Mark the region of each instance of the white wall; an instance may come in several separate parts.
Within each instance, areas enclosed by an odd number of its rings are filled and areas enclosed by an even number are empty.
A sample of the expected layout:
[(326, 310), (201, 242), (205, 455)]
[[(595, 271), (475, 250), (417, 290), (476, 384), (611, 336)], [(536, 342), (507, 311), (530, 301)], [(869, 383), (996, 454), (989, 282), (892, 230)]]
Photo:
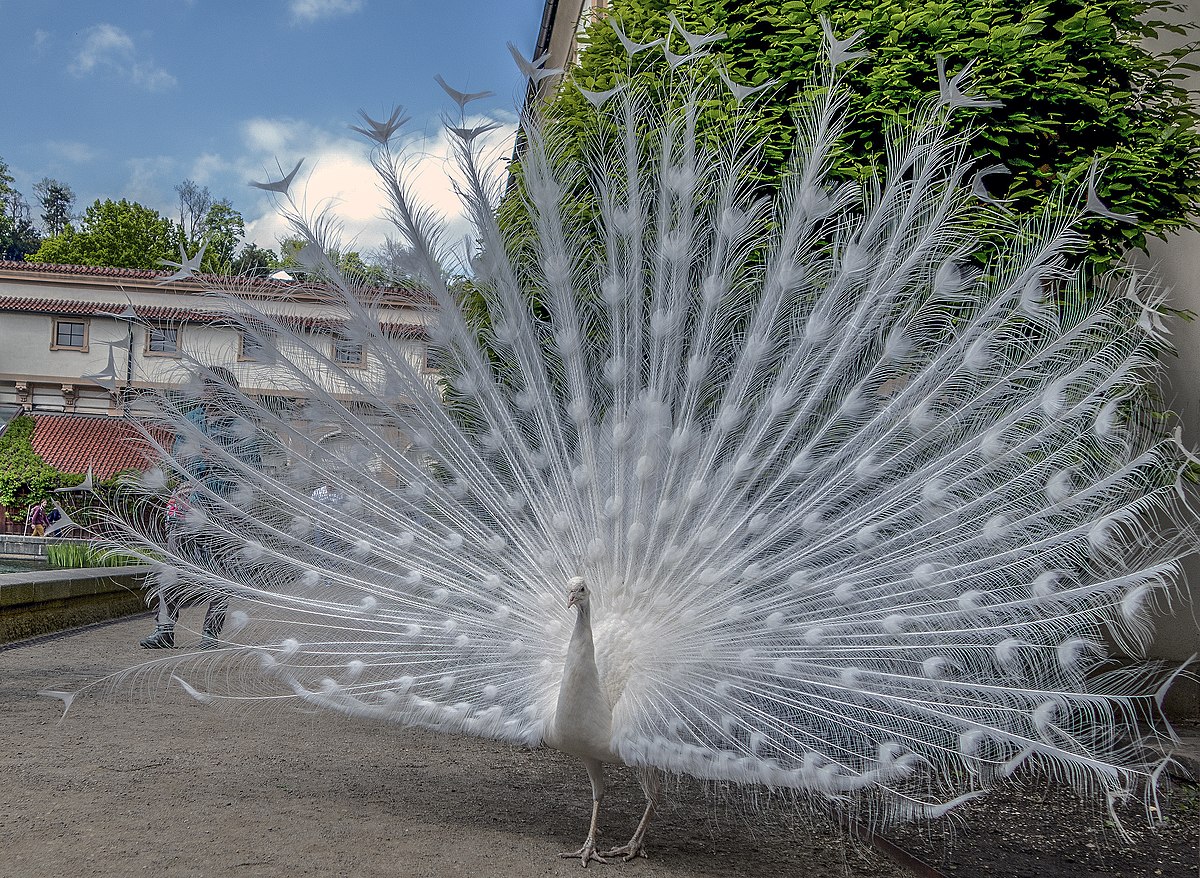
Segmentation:
[[(1166, 404), (1182, 418), (1185, 443), (1194, 450), (1200, 447), (1200, 233), (1185, 232), (1151, 244), (1148, 258), (1140, 257), (1134, 261), (1152, 268), (1169, 294), (1168, 304), (1175, 308), (1193, 311), (1198, 315), (1196, 320), (1173, 320), (1169, 323), (1177, 356), (1165, 358), (1166, 380), (1163, 391)], [(1160, 613), (1152, 656), (1181, 662), (1200, 651), (1200, 558), (1193, 555), (1185, 564), (1187, 583), (1184, 592), (1171, 608)], [(1176, 685), (1175, 706), (1180, 713), (1200, 713), (1200, 689), (1193, 683), (1183, 681)], [(1185, 9), (1178, 20), (1200, 23), (1200, 0), (1183, 0)], [(1188, 86), (1200, 90), (1200, 77), (1192, 73)]]

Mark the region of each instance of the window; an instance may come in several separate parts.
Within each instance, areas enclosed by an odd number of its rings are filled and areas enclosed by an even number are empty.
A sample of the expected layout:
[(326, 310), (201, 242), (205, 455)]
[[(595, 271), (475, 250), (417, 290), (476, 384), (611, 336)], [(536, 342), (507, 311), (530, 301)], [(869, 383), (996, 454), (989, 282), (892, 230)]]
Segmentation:
[(152, 326), (147, 328), (146, 335), (146, 353), (151, 355), (168, 356), (179, 356), (178, 341), (179, 331), (176, 327)]
[(333, 345), (333, 354), (335, 362), (342, 365), (359, 366), (363, 365), (364, 361), (363, 345), (344, 339), (335, 339)]
[(53, 334), (51, 344), (51, 350), (67, 350), (88, 351), (88, 321), (79, 319), (54, 319), (53, 324)]
[(240, 335), (240, 350), (238, 359), (242, 361), (255, 362), (262, 360), (265, 354), (264, 350), (265, 346), (261, 336), (250, 333), (242, 332)]

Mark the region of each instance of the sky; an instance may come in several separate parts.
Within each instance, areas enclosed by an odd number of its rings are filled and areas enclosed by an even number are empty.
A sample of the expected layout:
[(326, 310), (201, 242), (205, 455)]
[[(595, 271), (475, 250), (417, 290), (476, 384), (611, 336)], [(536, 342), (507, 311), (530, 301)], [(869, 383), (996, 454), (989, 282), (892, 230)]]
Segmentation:
[(405, 128), (406, 150), (413, 158), (417, 193), (444, 214), (455, 238), (468, 232), (449, 181), (443, 118), (459, 111), (432, 78), (437, 74), (462, 91), (492, 90), (496, 96), (470, 104), (472, 119), (483, 116), (502, 123), (486, 142), (500, 172), (510, 149), (524, 83), (505, 45), (508, 40), (530, 56), (541, 20), (543, 0), (57, 0), (0, 0), (0, 24), (5, 50), (0, 55), (0, 78), (9, 96), (0, 130), (0, 153), (38, 220), (34, 183), (46, 176), (71, 185), (79, 213), (96, 199), (131, 199), (178, 219), (176, 185), (188, 178), (209, 189), (215, 199), (229, 199), (247, 220), (247, 238), (273, 249), (286, 230), (268, 194), (248, 186), (248, 182), (277, 179), (304, 157), (295, 189), (310, 209), (329, 204), (342, 221), (347, 248), (369, 252), (389, 234), (365, 139), (350, 130), (360, 109), (381, 120), (398, 104), (413, 118)]

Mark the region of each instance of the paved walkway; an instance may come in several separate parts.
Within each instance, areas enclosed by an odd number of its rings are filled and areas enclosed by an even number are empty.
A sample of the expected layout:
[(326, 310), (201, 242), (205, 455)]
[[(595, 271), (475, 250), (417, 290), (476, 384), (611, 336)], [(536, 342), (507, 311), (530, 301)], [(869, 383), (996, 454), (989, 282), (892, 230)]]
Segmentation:
[[(135, 645), (153, 623), (145, 616), (0, 650), (0, 878), (57, 878), (125, 876), (340, 876), (578, 875), (579, 865), (554, 854), (579, 847), (591, 808), (586, 774), (575, 760), (550, 751), (529, 752), (473, 739), (446, 737), (271, 704), (251, 712), (229, 713), (192, 701), (168, 680), (151, 677), (79, 699), (60, 723), (61, 704), (34, 694), (42, 688), (70, 689), (151, 657)], [(964, 809), (953, 821), (897, 836), (949, 874), (1070, 878), (1101, 876), (1188, 878), (1200, 877), (1200, 795), (1188, 787), (1166, 828), (1150, 833), (1134, 814), (1132, 839), (1116, 839), (1099, 808), (1036, 792), (1010, 791)], [(716, 789), (687, 782), (672, 788), (650, 835), (650, 860), (598, 868), (639, 876), (802, 876), (806, 878), (904, 878), (899, 868), (825, 824), (797, 816), (775, 801), (758, 810)], [(641, 814), (640, 791), (628, 773), (618, 771), (604, 813), (605, 843), (623, 842)], [(189, 610), (183, 621), (199, 624), (199, 610)]]
[[(153, 623), (143, 617), (0, 652), (0, 875), (4, 878), (73, 878), (77, 876), (340, 876), (579, 875), (579, 864), (554, 855), (580, 846), (591, 810), (587, 776), (576, 761), (549, 751), (529, 752), (471, 739), (459, 739), (287, 708), (231, 714), (194, 702), (173, 685), (149, 679), (135, 689), (103, 690), (77, 701), (60, 724), (61, 704), (34, 694), (41, 688), (69, 688), (148, 658), (135, 644)], [(859, 843), (848, 843), (826, 826), (811, 827), (775, 812), (757, 815), (691, 786), (675, 792), (651, 835), (651, 860), (606, 868), (643, 876), (734, 875), (895, 878), (901, 871)], [(640, 816), (640, 792), (633, 778), (619, 773), (605, 810), (606, 842), (623, 843)]]

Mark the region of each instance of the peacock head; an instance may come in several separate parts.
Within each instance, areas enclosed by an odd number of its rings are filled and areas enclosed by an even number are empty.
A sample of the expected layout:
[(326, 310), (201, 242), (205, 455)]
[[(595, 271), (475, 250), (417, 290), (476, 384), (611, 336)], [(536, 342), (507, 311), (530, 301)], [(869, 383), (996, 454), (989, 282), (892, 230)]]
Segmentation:
[(576, 576), (569, 580), (570, 589), (568, 603), (568, 608), (579, 606), (582, 610), (588, 607), (589, 592), (582, 577)]

